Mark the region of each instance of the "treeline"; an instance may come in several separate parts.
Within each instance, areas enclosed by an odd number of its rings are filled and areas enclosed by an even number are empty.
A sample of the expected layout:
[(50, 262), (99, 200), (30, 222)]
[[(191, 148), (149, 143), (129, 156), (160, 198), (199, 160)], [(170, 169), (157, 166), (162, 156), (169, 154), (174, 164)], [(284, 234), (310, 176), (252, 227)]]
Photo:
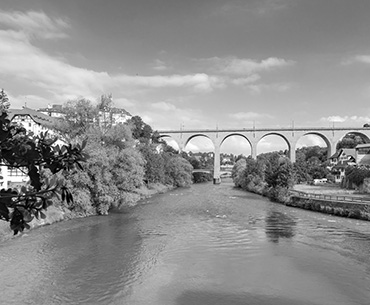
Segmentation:
[[(62, 207), (79, 214), (105, 214), (112, 208), (132, 205), (139, 199), (145, 188), (159, 188), (163, 185), (177, 187), (190, 185), (192, 181), (192, 165), (164, 142), (159, 139), (156, 132), (138, 116), (134, 116), (126, 122), (112, 126), (108, 124), (101, 124), (95, 119), (104, 102), (104, 110), (108, 112), (110, 106), (107, 102), (107, 97), (103, 96), (97, 106), (87, 99), (69, 101), (63, 108), (65, 117), (58, 127), (60, 134), (70, 142), (77, 142), (86, 141), (84, 152), (88, 155), (88, 159), (83, 165), (83, 171), (74, 170), (59, 174), (71, 191), (74, 199), (72, 204), (63, 204)], [(44, 172), (45, 177), (49, 174)]]
[(289, 197), (289, 189), (294, 185), (294, 173), (293, 166), (288, 158), (277, 152), (271, 153), (260, 156), (255, 160), (251, 157), (239, 159), (234, 166), (232, 172), (232, 176), (235, 186), (239, 187), (245, 190), (266, 196), (278, 202), (286, 202)]

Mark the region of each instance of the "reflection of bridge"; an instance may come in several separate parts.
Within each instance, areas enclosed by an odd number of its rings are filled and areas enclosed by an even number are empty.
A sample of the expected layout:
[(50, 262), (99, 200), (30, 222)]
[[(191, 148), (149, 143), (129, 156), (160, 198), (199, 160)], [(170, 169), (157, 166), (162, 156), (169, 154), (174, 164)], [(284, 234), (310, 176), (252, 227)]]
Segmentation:
[(299, 139), (307, 135), (316, 135), (323, 139), (328, 148), (328, 157), (334, 154), (338, 143), (346, 134), (351, 133), (357, 134), (365, 138), (370, 142), (370, 128), (365, 128), (353, 127), (343, 128), (339, 127), (335, 128), (308, 128), (274, 128), (232, 129), (219, 129), (213, 130), (209, 129), (205, 130), (167, 130), (159, 131), (160, 137), (165, 138), (170, 137), (177, 142), (180, 151), (184, 150), (184, 149), (191, 139), (201, 136), (209, 138), (212, 142), (214, 146), (214, 182), (218, 183), (220, 179), (220, 149), (222, 144), (228, 137), (235, 136), (240, 136), (246, 139), (249, 143), (251, 147), (251, 156), (256, 159), (257, 153), (257, 144), (265, 137), (269, 135), (277, 135), (284, 139), (287, 144), (289, 152), (289, 157), (292, 162), (295, 162), (295, 155), (296, 145)]

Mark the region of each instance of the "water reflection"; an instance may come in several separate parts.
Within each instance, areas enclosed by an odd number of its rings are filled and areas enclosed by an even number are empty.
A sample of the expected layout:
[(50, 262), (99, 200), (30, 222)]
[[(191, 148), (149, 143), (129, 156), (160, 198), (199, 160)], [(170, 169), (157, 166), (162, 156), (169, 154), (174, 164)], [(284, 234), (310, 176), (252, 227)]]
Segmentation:
[(295, 220), (290, 216), (284, 213), (274, 210), (269, 210), (265, 219), (265, 232), (270, 242), (278, 243), (280, 238), (290, 238), (294, 237), (295, 233), (295, 229), (297, 224)]

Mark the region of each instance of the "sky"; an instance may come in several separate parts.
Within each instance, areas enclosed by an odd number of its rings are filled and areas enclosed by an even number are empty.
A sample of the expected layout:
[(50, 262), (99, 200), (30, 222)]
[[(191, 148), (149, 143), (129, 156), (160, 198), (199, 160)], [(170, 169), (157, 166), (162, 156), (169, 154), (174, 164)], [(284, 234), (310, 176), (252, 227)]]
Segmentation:
[[(295, 127), (360, 126), (370, 121), (370, 0), (115, 0), (114, 0), (0, 0), (0, 86), (9, 96), (12, 108), (29, 107), (35, 109), (52, 104), (63, 104), (69, 100), (84, 97), (96, 103), (102, 94), (113, 94), (114, 105), (139, 116), (155, 130), (174, 129), (185, 129), (269, 127)], [(286, 144), (277, 138), (262, 140), (260, 150), (285, 148)], [(227, 140), (226, 146), (237, 153), (250, 147), (237, 138)], [(319, 137), (306, 137), (300, 145), (324, 144)], [(204, 144), (196, 141), (192, 145), (195, 150)]]

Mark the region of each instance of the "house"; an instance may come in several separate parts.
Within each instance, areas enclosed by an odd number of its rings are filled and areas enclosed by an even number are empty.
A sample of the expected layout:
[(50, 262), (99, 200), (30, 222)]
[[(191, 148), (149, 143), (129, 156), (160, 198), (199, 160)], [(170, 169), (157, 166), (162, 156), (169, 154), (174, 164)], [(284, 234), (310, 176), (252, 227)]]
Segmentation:
[[(9, 120), (22, 126), (28, 131), (32, 132), (36, 134), (47, 131), (52, 135), (54, 130), (58, 123), (58, 119), (29, 108), (24, 107), (21, 109), (9, 109), (8, 116)], [(0, 166), (0, 188), (4, 188), (15, 187), (23, 185), (28, 181), (28, 177), (25, 170), (20, 169), (16, 168), (12, 168), (5, 166)]]
[(57, 118), (61, 118), (65, 117), (65, 114), (63, 110), (63, 105), (57, 104), (50, 105), (50, 104), (46, 107), (48, 108), (41, 108), (37, 110), (37, 111), (42, 113), (51, 117)]
[[(108, 109), (104, 110), (103, 109), (99, 110), (97, 116), (94, 120), (94, 122), (97, 122), (99, 126), (103, 127), (107, 127), (114, 126), (118, 124), (124, 123), (133, 116), (123, 108), (112, 107)], [(37, 110), (44, 114), (54, 118), (61, 118), (65, 117), (65, 113), (62, 105), (56, 104), (51, 105), (49, 104), (47, 108), (41, 108)]]
[(370, 143), (366, 143), (368, 144), (359, 144), (355, 147), (356, 155), (356, 160), (358, 165), (370, 165)]
[(335, 178), (335, 182), (340, 183), (344, 177), (345, 175), (345, 171), (346, 167), (352, 165), (356, 165), (356, 150), (352, 148), (353, 149), (347, 148), (343, 148), (341, 149), (340, 149), (329, 158), (330, 165), (329, 166), (330, 169)]
[(99, 110), (97, 119), (99, 123), (99, 126), (105, 127), (119, 125), (117, 124), (122, 124), (129, 120), (132, 116), (131, 114), (124, 109), (120, 108), (113, 107), (109, 109), (105, 111), (106, 110)]

